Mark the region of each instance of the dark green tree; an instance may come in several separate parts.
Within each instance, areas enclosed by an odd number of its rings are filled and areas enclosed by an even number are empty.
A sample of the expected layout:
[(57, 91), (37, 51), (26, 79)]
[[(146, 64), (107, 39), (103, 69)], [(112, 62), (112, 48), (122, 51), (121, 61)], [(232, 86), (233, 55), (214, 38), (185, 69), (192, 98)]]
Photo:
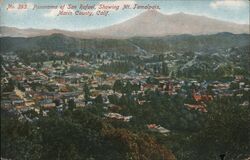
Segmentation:
[(84, 94), (85, 100), (89, 100), (90, 98), (90, 91), (89, 87), (87, 83), (85, 83), (84, 86), (83, 91), (84, 89)]
[(113, 88), (114, 92), (118, 91), (121, 92), (123, 88), (123, 84), (121, 80), (116, 80), (113, 86)]
[(69, 110), (74, 111), (72, 110), (76, 108), (76, 104), (74, 100), (75, 99), (70, 99), (69, 98), (68, 103)]

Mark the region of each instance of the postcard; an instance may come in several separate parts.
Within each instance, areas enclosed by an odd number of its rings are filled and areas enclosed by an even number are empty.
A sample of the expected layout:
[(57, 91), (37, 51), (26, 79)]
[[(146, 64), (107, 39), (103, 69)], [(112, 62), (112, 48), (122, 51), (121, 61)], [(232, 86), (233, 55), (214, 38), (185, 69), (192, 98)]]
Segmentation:
[(250, 36), (249, 15), (250, 4), (248, 0), (91, 0), (0, 0), (0, 36), (1, 110), (1, 160), (250, 160)]

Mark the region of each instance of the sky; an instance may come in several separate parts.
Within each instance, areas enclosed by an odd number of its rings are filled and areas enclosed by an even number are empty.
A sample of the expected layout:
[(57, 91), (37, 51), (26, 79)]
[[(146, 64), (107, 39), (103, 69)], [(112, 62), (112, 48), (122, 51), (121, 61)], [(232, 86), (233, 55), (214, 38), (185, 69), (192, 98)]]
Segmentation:
[[(0, 26), (5, 26), (21, 28), (53, 29), (73, 30), (71, 31), (80, 30), (86, 30), (90, 29), (101, 28), (122, 22), (138, 15), (141, 13), (147, 11), (144, 9), (129, 9), (125, 10), (119, 9), (120, 10), (111, 9), (108, 16), (101, 15), (87, 16), (75, 16), (75, 11), (79, 10), (79, 5), (96, 5), (96, 9), (92, 10), (95, 12), (98, 10), (104, 12), (108, 10), (98, 8), (101, 4), (105, 4), (107, 6), (118, 6), (121, 8), (125, 5), (129, 4), (131, 8), (136, 4), (141, 6), (145, 5), (156, 6), (160, 7), (159, 11), (164, 14), (172, 14), (182, 12), (190, 14), (209, 17), (240, 24), (249, 24), (249, 1), (245, 0), (179, 0), (52, 0), (0, 0), (0, 11), (1, 13)], [(64, 12), (73, 12), (73, 16), (66, 15), (62, 16), (57, 16), (57, 15), (61, 9), (59, 8), (65, 4)], [(34, 6), (38, 6), (42, 7), (49, 6), (57, 6), (57, 9), (34, 9)], [(67, 9), (69, 4), (76, 5), (78, 9)], [(21, 4), (25, 4), (28, 9), (16, 9)], [(8, 6), (15, 6), (13, 7)]]

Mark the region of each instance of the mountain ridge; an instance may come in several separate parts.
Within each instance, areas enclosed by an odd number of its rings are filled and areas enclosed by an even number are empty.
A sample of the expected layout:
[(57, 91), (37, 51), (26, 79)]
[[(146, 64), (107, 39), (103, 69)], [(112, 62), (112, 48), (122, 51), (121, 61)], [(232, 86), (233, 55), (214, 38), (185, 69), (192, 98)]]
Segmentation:
[(123, 22), (98, 29), (87, 30), (79, 31), (73, 31), (57, 29), (48, 29), (48, 30), (29, 28), (31, 29), (21, 29), (13, 27), (0, 26), (1, 32), (1, 37), (28, 37), (45, 36), (50, 35), (54, 33), (58, 33), (63, 34), (70, 37), (92, 39), (92, 38), (117, 39), (124, 39), (134, 37), (162, 37), (170, 35), (180, 35), (184, 34), (199, 35), (215, 34), (221, 32), (230, 32), (236, 34), (245, 33), (249, 33), (249, 24), (239, 24), (215, 19), (204, 16), (195, 15), (187, 14), (182, 12), (170, 15), (166, 15), (158, 11), (154, 10), (150, 10), (142, 13)]
[(139, 53), (138, 47), (149, 53), (163, 53), (170, 50), (177, 51), (208, 51), (215, 52), (221, 49), (226, 49), (228, 48), (245, 46), (250, 44), (250, 34), (234, 34), (226, 32), (219, 33), (210, 35), (190, 35), (186, 34), (182, 35), (176, 35), (161, 37), (135, 37), (127, 39), (83, 39), (71, 37), (61, 34), (56, 33), (48, 36), (41, 36), (24, 38), (22, 37), (4, 37), (0, 38), (1, 47), (0, 52), (4, 52), (17, 51), (21, 49), (30, 50), (44, 50), (56, 51), (77, 52), (83, 48), (84, 52), (90, 53), (113, 52), (130, 54)]

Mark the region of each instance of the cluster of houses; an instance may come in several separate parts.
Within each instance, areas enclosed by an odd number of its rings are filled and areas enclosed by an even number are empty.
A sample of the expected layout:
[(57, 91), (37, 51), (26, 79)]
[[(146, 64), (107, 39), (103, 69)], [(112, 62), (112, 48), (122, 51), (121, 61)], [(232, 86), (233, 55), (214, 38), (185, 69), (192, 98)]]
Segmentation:
[[(40, 108), (47, 110), (54, 108), (60, 108), (67, 106), (70, 99), (73, 99), (77, 107), (84, 107), (87, 105), (92, 104), (94, 99), (100, 95), (102, 96), (104, 107), (110, 104), (109, 95), (116, 95), (118, 98), (127, 93), (118, 92), (113, 89), (113, 85), (117, 80), (121, 80), (124, 86), (128, 83), (139, 87), (135, 90), (131, 90), (131, 94), (135, 97), (136, 102), (140, 105), (151, 102), (145, 98), (137, 99), (138, 94), (144, 95), (145, 91), (156, 91), (162, 94), (166, 94), (170, 96), (180, 95), (186, 98), (192, 98), (193, 102), (183, 104), (183, 106), (190, 110), (197, 110), (201, 112), (207, 112), (206, 103), (220, 97), (237, 96), (235, 97), (243, 98), (246, 92), (249, 96), (250, 86), (245, 80), (243, 76), (235, 76), (235, 80), (223, 82), (215, 81), (207, 81), (199, 82), (195, 80), (183, 80), (167, 77), (169, 76), (151, 76), (147, 71), (145, 74), (139, 73), (133, 70), (127, 73), (122, 74), (108, 73), (104, 73), (98, 70), (98, 64), (77, 59), (72, 59), (72, 62), (67, 64), (61, 61), (49, 62), (44, 62), (43, 65), (37, 68), (37, 64), (25, 65), (14, 55), (7, 55), (3, 56), (6, 63), (1, 66), (4, 73), (4, 75), (1, 80), (1, 86), (8, 85), (10, 81), (14, 82), (14, 89), (11, 91), (5, 91), (1, 92), (1, 108), (14, 108), (20, 110), (26, 110), (30, 108)], [(124, 121), (129, 121), (132, 116), (123, 116), (118, 113), (112, 113), (112, 112), (105, 115), (106, 118), (116, 119)], [(92, 72), (85, 72), (77, 73), (71, 71), (72, 67), (80, 67), (90, 69)], [(86, 99), (84, 88), (87, 83), (88, 86), (90, 99)], [(249, 100), (244, 100), (240, 105), (249, 105)], [(63, 56), (62, 52), (55, 52), (56, 56)], [(106, 59), (106, 63), (110, 63), (110, 59)]]

